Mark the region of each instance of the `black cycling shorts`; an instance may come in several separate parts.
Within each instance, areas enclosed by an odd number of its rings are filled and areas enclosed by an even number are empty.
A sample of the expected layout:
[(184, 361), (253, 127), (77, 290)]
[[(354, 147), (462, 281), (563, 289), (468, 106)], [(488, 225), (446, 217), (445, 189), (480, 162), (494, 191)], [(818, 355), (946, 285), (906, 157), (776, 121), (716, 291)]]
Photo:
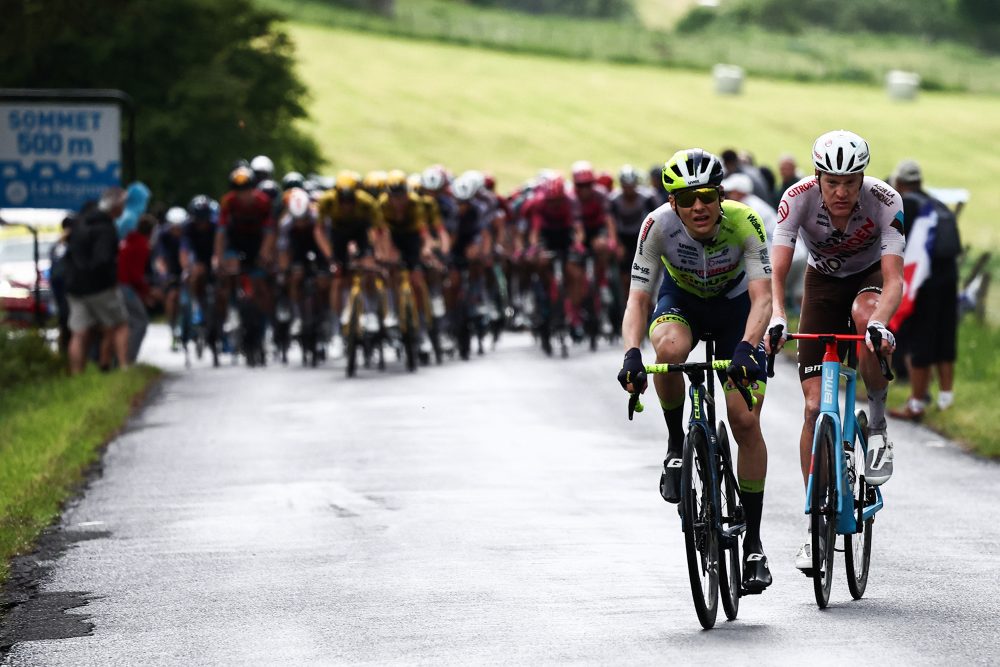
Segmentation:
[[(751, 307), (749, 293), (745, 292), (733, 298), (719, 297), (704, 299), (687, 292), (677, 285), (669, 276), (665, 276), (661, 285), (656, 306), (650, 320), (649, 333), (657, 326), (664, 323), (676, 323), (686, 325), (692, 333), (692, 350), (705, 335), (710, 335), (715, 343), (716, 358), (721, 359), (731, 358), (736, 346), (742, 341)], [(751, 381), (767, 383), (767, 359), (762, 344), (754, 351), (754, 358), (760, 370)], [(719, 373), (720, 380), (724, 380), (724, 374)]]

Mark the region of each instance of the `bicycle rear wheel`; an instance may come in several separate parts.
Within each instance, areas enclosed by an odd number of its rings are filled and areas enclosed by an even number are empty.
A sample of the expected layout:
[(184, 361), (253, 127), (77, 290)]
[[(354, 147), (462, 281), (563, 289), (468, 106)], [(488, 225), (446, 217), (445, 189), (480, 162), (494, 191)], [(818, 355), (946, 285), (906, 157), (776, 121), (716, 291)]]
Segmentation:
[[(873, 522), (874, 516), (862, 523), (862, 513), (866, 504), (874, 502), (873, 491), (864, 480), (863, 476), (858, 475), (855, 482), (854, 499), (854, 510), (861, 530), (857, 533), (845, 535), (845, 558), (848, 586), (853, 599), (860, 599), (864, 594), (867, 584), (871, 552)], [(868, 420), (864, 410), (858, 410), (856, 415), (859, 428), (866, 443), (868, 438)], [(864, 450), (855, 446), (856, 460), (865, 461)]]
[(717, 618), (719, 591), (719, 552), (718, 535), (715, 529), (714, 512), (712, 501), (711, 474), (709, 466), (714, 465), (708, 459), (706, 438), (703, 431), (696, 427), (689, 432), (685, 445), (682, 473), (682, 495), (685, 541), (689, 576), (694, 604), (701, 625), (707, 630), (713, 627)]
[(836, 534), (836, 510), (837, 496), (834, 458), (836, 445), (833, 424), (829, 417), (822, 416), (819, 426), (819, 447), (813, 462), (812, 498), (810, 506), (812, 538), (813, 581), (815, 597), (819, 607), (824, 608), (828, 605), (833, 577), (833, 565)]
[[(717, 444), (718, 456), (717, 474), (720, 481), (720, 510), (721, 524), (723, 528), (732, 528), (744, 522), (735, 479), (732, 473), (729, 439), (725, 425), (720, 421), (718, 427), (718, 440)], [(719, 546), (719, 574), (720, 590), (724, 612), (728, 620), (733, 620), (737, 617), (742, 583), (742, 564), (740, 556), (740, 535), (734, 535), (728, 546)]]

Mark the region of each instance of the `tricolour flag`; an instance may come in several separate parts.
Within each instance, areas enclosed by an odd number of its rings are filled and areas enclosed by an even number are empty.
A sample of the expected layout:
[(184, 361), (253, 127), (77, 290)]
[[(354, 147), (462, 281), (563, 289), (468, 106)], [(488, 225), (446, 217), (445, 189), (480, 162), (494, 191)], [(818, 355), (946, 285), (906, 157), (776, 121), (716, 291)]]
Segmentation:
[(918, 290), (930, 275), (931, 269), (931, 259), (935, 240), (938, 217), (933, 203), (928, 199), (921, 207), (914, 221), (906, 243), (903, 272), (904, 285), (901, 303), (889, 324), (890, 329), (897, 331), (904, 321), (912, 314)]

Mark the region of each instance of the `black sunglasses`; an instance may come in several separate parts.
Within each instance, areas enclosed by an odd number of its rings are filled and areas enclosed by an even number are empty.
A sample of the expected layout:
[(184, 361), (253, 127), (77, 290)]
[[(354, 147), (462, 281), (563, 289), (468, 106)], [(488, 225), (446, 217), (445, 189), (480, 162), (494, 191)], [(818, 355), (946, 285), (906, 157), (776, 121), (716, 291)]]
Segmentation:
[(720, 194), (718, 189), (714, 187), (707, 187), (695, 189), (683, 190), (672, 194), (677, 205), (681, 207), (688, 208), (692, 207), (695, 203), (696, 199), (706, 205), (717, 202), (720, 198)]

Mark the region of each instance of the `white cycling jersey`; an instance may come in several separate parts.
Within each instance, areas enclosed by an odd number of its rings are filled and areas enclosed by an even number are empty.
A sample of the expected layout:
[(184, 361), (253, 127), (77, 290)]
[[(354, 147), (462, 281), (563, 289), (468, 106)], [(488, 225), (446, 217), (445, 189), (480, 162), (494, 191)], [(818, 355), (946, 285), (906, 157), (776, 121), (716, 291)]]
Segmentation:
[(773, 245), (793, 248), (800, 236), (809, 254), (808, 264), (825, 275), (843, 277), (857, 273), (876, 263), (885, 255), (903, 255), (904, 248), (902, 203), (900, 195), (884, 181), (871, 177), (864, 177), (859, 199), (843, 232), (831, 226), (830, 216), (822, 199), (819, 183), (815, 176), (809, 176), (799, 181), (785, 192), (778, 209), (778, 222), (773, 238)]

